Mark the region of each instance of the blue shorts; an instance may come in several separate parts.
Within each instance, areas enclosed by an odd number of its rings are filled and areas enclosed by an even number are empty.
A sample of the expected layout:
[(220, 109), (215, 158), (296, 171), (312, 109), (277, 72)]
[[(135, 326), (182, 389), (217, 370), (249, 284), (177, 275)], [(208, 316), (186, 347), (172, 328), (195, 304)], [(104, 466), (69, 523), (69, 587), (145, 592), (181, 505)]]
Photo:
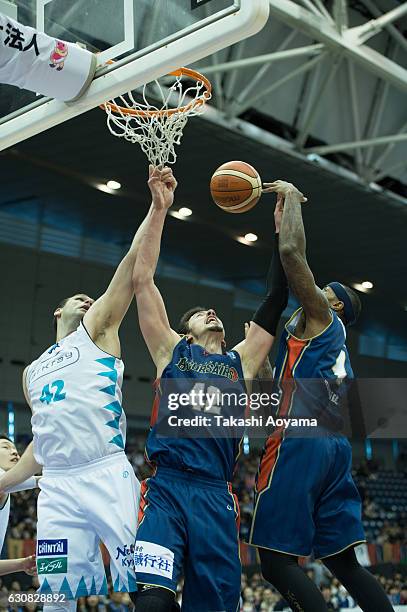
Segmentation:
[(303, 438), (287, 437), (283, 439), (271, 437), (267, 440), (257, 476), (255, 506), (249, 539), (249, 543), (255, 546), (299, 556), (309, 556), (312, 552), (317, 559), (335, 554), (355, 544), (366, 541), (361, 518), (361, 500), (351, 474), (352, 453), (348, 440), (341, 436), (326, 435), (314, 438)]
[(237, 501), (228, 483), (196, 476), (179, 470), (159, 467), (156, 475), (142, 483), (138, 530), (134, 558), (138, 584), (160, 586), (176, 592), (178, 580), (184, 575), (182, 606), (183, 612), (237, 612), (239, 604), (241, 579), (241, 567), (239, 553), (238, 530), (239, 511)]

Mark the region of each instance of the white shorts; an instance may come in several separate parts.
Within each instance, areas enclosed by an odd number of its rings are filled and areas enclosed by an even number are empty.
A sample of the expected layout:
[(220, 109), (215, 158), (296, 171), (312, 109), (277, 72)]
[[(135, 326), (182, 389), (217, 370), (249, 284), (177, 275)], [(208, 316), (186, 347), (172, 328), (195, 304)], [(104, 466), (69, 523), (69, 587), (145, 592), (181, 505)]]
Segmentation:
[(133, 556), (136, 533), (140, 485), (125, 454), (121, 452), (84, 465), (66, 470), (54, 469), (45, 469), (39, 484), (41, 491), (38, 498), (37, 553), (37, 567), (41, 593), (63, 593), (70, 599), (96, 594), (107, 594), (107, 583), (100, 548), (100, 542), (104, 543), (110, 555), (110, 567), (114, 591), (132, 592), (137, 590)]

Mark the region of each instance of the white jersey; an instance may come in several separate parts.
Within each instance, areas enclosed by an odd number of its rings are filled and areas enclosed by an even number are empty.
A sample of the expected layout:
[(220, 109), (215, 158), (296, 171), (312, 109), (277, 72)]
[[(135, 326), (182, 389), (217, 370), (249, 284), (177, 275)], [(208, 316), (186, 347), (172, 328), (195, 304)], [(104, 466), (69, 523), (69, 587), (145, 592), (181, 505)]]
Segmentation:
[(87, 463), (123, 451), (125, 446), (126, 418), (121, 404), (122, 400), (121, 388), (123, 379), (124, 364), (121, 360), (108, 354), (96, 346), (81, 323), (75, 332), (70, 334), (48, 349), (35, 361), (29, 366), (26, 376), (26, 385), (33, 413), (31, 421), (34, 440), (34, 456), (37, 462), (47, 468), (67, 468)]
[(8, 495), (6, 501), (4, 505), (0, 510), (0, 555), (2, 550), (7, 530), (9, 520), (10, 510), (10, 495)]

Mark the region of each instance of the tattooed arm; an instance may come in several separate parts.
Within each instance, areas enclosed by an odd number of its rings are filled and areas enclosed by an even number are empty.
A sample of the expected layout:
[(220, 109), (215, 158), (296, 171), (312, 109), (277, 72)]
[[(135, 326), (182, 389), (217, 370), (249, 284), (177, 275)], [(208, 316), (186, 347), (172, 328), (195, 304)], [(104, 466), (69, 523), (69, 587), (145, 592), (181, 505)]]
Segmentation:
[(290, 286), (303, 308), (306, 319), (306, 334), (311, 336), (321, 332), (331, 320), (331, 316), (328, 302), (322, 291), (318, 288), (306, 259), (306, 240), (302, 216), (301, 203), (306, 201), (302, 193), (293, 185), (284, 181), (276, 181), (268, 185), (268, 191), (280, 192), (284, 197), (284, 206), (280, 231), (280, 258)]

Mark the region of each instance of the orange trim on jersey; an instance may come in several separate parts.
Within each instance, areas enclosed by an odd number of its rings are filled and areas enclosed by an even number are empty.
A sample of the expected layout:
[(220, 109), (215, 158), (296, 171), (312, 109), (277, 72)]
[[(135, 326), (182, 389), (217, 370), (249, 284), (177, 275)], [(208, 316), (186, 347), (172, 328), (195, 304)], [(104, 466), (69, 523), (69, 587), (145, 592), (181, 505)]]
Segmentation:
[(284, 389), (284, 380), (293, 380), (293, 369), (300, 358), (304, 348), (308, 345), (308, 341), (304, 341), (291, 337), (287, 341), (287, 357), (286, 357), (284, 370), (280, 376), (280, 382), (283, 381), (283, 396), (279, 406), (278, 416), (285, 417), (290, 409), (294, 388), (294, 384), (290, 383)]
[(152, 410), (150, 422), (150, 427), (153, 428), (157, 421), (158, 417), (159, 406), (161, 397), (160, 380), (156, 379), (153, 384), (153, 386), (155, 397), (154, 397)]
[(259, 471), (256, 488), (257, 492), (264, 490), (268, 484), (269, 478), (273, 471), (278, 453), (282, 440), (280, 436), (275, 437), (274, 434), (268, 438), (265, 445), (265, 450), (259, 467)]
[(139, 505), (138, 520), (138, 527), (140, 526), (144, 519), (146, 507), (148, 506), (147, 496), (148, 492), (148, 479), (141, 481), (140, 501)]
[[(308, 345), (308, 340), (304, 341), (290, 337), (287, 341), (287, 351), (282, 372), (280, 376), (280, 383), (282, 380), (282, 387), (283, 395), (279, 406), (278, 417), (285, 417), (289, 413), (292, 402), (294, 390), (294, 383), (290, 382), (284, 389), (284, 381), (287, 380), (293, 381), (293, 370), (300, 359), (304, 350)], [(266, 441), (264, 453), (260, 463), (256, 491), (259, 492), (267, 488), (275, 466), (279, 451), (283, 439), (284, 427), (280, 425)]]

